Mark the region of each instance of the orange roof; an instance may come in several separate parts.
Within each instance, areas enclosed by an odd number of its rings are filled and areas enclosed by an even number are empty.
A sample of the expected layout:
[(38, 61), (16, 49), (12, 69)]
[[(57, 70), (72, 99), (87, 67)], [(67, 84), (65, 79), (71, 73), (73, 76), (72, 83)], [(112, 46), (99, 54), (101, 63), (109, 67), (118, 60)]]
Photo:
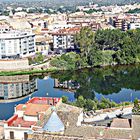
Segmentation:
[(25, 104), (20, 104), (16, 106), (16, 110), (25, 110), (24, 105)]
[(8, 126), (12, 126), (17, 127), (19, 126), (24, 127), (30, 127), (35, 124), (37, 123), (34, 121), (24, 121), (22, 117), (19, 118), (17, 118), (17, 119), (13, 121), (11, 125)]
[(60, 100), (60, 98), (53, 98), (39, 97), (35, 97), (33, 98), (26, 103), (39, 104), (53, 105), (56, 105)]
[(24, 114), (30, 116), (37, 116), (39, 112), (45, 112), (51, 107), (49, 105), (41, 104), (34, 104), (30, 103), (25, 106), (27, 106), (25, 110)]
[(16, 106), (16, 110), (21, 111), (19, 110), (24, 111), (25, 111), (24, 114), (30, 116), (38, 116), (36, 115), (40, 112), (46, 112), (50, 107), (50, 105), (42, 104), (35, 104), (30, 103), (26, 104), (20, 104)]
[(49, 31), (49, 29), (48, 28), (45, 28), (41, 29), (41, 31)]
[(75, 27), (71, 28), (61, 29), (56, 32), (52, 33), (53, 34), (75, 34), (80, 31), (81, 28), (77, 27)]

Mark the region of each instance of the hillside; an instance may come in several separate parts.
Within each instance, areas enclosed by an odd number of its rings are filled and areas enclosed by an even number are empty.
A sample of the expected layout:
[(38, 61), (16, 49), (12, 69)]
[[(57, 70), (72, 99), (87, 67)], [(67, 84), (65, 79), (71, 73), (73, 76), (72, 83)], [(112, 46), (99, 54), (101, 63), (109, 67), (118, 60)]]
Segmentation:
[(131, 3), (140, 2), (140, 0), (29, 0), (31, 1), (27, 0), (15, 0), (17, 1), (13, 0), (0, 0), (0, 2), (4, 2), (9, 1), (7, 2), (13, 3), (20, 2), (18, 3), (22, 2), (22, 4), (25, 3), (23, 4), (28, 3), (28, 4), (30, 3), (34, 3), (35, 5), (39, 4), (38, 5), (42, 4), (40, 5), (55, 6), (59, 6), (63, 5), (68, 6), (73, 6), (87, 4), (89, 2), (91, 2), (103, 5), (119, 4), (126, 4)]

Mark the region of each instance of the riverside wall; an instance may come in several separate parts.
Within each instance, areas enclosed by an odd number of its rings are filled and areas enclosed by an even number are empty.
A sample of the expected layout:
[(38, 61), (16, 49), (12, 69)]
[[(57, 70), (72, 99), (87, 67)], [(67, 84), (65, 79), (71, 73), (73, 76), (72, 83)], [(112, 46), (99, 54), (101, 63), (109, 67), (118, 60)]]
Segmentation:
[(14, 60), (0, 60), (0, 71), (11, 71), (24, 70), (29, 69), (29, 63), (28, 59), (18, 59)]

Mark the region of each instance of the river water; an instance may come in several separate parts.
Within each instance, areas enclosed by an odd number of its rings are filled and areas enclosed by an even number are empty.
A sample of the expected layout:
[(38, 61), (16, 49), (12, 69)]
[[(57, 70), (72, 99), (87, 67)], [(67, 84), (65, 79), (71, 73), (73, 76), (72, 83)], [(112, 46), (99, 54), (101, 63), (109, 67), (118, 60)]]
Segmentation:
[(87, 69), (76, 71), (68, 71), (50, 74), (41, 74), (37, 76), (28, 75), (8, 76), (0, 76), (0, 96), (1, 100), (0, 105), (0, 119), (5, 120), (12, 116), (14, 112), (14, 108), (17, 104), (24, 103), (33, 97), (58, 97), (67, 96), (70, 101), (74, 101), (81, 94), (84, 98), (88, 98), (92, 99), (97, 98), (99, 101), (103, 96), (107, 98), (118, 103), (126, 101), (132, 101), (136, 98), (140, 99), (140, 65), (132, 65), (130, 66), (120, 66), (101, 68)]

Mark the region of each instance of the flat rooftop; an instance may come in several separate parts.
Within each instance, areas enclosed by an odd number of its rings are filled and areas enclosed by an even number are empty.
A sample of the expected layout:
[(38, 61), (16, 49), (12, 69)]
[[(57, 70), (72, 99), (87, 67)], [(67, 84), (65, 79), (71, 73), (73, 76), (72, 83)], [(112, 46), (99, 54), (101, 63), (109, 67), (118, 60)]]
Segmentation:
[(29, 104), (27, 103), (38, 104), (43, 104), (52, 105), (56, 105), (60, 100), (60, 98), (53, 98), (39, 97), (35, 97), (33, 98), (26, 103)]
[(25, 127), (29, 128), (33, 125), (37, 123), (34, 121), (27, 121), (23, 120), (23, 118), (22, 117), (18, 117), (18, 115), (15, 115), (12, 117), (8, 120), (7, 119), (8, 126), (9, 126), (13, 127), (11, 126), (16, 127)]
[(18, 104), (20, 105), (16, 106), (16, 110), (19, 111), (24, 111), (24, 115), (31, 116), (37, 116), (39, 112), (46, 112), (50, 107), (50, 105), (42, 104), (35, 104), (30, 103), (26, 104)]

